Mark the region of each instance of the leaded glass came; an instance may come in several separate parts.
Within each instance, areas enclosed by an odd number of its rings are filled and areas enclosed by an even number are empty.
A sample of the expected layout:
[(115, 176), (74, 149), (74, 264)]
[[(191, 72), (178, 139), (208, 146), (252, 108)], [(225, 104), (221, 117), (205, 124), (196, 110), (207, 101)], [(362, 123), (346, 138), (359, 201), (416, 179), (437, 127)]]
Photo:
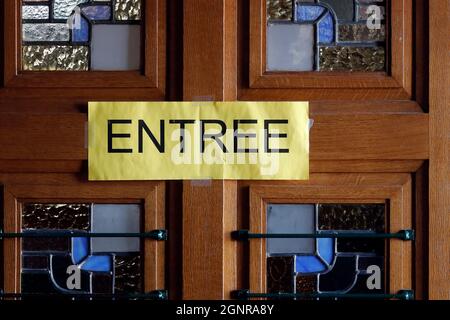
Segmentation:
[[(273, 238), (267, 239), (267, 293), (291, 293), (304, 294), (307, 300), (307, 294), (376, 293), (385, 293), (384, 275), (385, 269), (385, 239), (369, 238), (303, 238), (299, 239), (283, 238)], [(354, 232), (371, 234), (385, 232), (385, 204), (285, 204), (269, 204), (267, 210), (267, 232), (275, 234), (293, 233), (298, 234), (310, 234), (336, 232)], [(380, 279), (369, 279), (375, 270), (379, 271)]]
[(34, 0), (23, 0), (22, 5), (22, 70), (27, 71), (116, 71), (139, 70), (141, 66), (141, 27), (142, 5), (141, 0)]
[(384, 0), (266, 0), (267, 6), (267, 71), (316, 71), (377, 72), (386, 71), (386, 53), (385, 4)]
[[(21, 257), (22, 261), (21, 276), (21, 287), (22, 293), (31, 294), (68, 294), (72, 295), (93, 294), (128, 294), (141, 293), (143, 288), (141, 244), (139, 238), (65, 237), (24, 237), (22, 241)], [(139, 233), (141, 225), (141, 206), (132, 204), (42, 204), (28, 203), (23, 205), (22, 220), (22, 231), (38, 233), (62, 233), (74, 231), (83, 233)]]

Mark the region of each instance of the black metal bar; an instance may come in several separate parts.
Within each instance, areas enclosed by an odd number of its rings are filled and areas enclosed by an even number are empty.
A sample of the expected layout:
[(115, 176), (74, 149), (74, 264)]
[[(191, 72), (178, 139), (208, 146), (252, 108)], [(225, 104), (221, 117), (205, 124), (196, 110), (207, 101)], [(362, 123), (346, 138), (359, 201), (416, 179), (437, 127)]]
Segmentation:
[(415, 235), (414, 230), (401, 230), (396, 233), (381, 233), (359, 232), (343, 232), (335, 231), (325, 232), (310, 234), (287, 234), (251, 233), (247, 230), (238, 230), (233, 232), (233, 237), (238, 240), (260, 239), (277, 238), (354, 238), (368, 238), (391, 239), (400, 239), (406, 241), (411, 241), (415, 239)]
[(298, 298), (300, 299), (305, 298), (309, 299), (313, 298), (332, 299), (372, 299), (387, 300), (391, 299), (404, 300), (414, 300), (414, 291), (410, 290), (402, 290), (395, 294), (379, 294), (361, 293), (359, 294), (355, 293), (351, 294), (341, 293), (252, 293), (248, 290), (239, 290), (234, 292), (233, 296), (239, 299), (243, 299), (245, 300), (258, 298), (281, 299), (294, 299)]
[(155, 230), (147, 232), (139, 233), (91, 233), (75, 231), (59, 231), (43, 230), (41, 231), (37, 230), (15, 233), (5, 233), (0, 230), (0, 240), (4, 238), (73, 238), (77, 237), (94, 238), (143, 238), (156, 240), (160, 241), (164, 241), (168, 239), (167, 230)]
[(145, 293), (116, 294), (101, 294), (79, 293), (75, 293), (71, 294), (65, 293), (57, 294), (59, 293), (5, 293), (0, 289), (0, 299), (14, 299), (29, 298), (33, 299), (46, 298), (53, 298), (62, 299), (67, 298), (74, 299), (106, 299), (135, 300), (133, 299), (142, 300), (168, 300), (168, 290), (158, 290)]

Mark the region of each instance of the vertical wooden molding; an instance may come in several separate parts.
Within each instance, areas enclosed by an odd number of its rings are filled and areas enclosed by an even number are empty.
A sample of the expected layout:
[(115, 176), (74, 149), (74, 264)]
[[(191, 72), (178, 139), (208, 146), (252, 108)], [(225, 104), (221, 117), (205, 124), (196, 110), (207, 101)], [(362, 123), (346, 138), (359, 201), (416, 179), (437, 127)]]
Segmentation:
[(429, 39), (430, 43), (429, 66), (430, 77), (429, 92), (430, 134), (430, 159), (429, 182), (429, 284), (429, 299), (450, 299), (450, 273), (449, 269), (450, 253), (450, 204), (449, 186), (450, 182), (449, 166), (450, 116), (449, 110), (450, 102), (450, 62), (448, 58), (449, 46), (449, 34), (450, 26), (448, 15), (450, 8), (450, 1), (429, 1)]
[[(3, 256), (4, 260), (3, 265), (3, 286), (4, 292), (17, 293), (20, 291), (20, 253), (19, 249), (20, 245), (20, 240), (16, 238), (3, 239)], [(4, 232), (19, 232), (20, 228), (18, 204), (15, 196), (6, 188), (4, 188), (3, 203), (3, 228)]]
[(237, 96), (237, 24), (237, 9), (236, 0), (185, 0), (184, 5), (184, 50), (183, 85), (184, 100), (212, 100), (216, 101), (227, 100), (235, 100)]
[[(231, 231), (236, 229), (237, 212), (236, 201), (237, 185), (236, 181), (221, 181), (216, 180), (197, 183), (189, 181), (183, 182), (183, 299), (230, 299), (230, 291), (236, 289), (236, 242), (231, 239)], [(183, 38), (184, 42), (183, 62), (183, 97), (185, 101), (206, 100), (220, 101), (225, 100), (237, 100), (237, 51), (236, 0), (185, 0), (183, 4), (184, 20)]]
[(214, 299), (230, 299), (230, 292), (235, 289), (236, 279), (236, 241), (231, 240), (231, 232), (236, 229), (236, 195), (237, 185), (236, 181), (206, 181), (204, 186), (190, 181), (185, 181), (183, 185), (183, 299)]

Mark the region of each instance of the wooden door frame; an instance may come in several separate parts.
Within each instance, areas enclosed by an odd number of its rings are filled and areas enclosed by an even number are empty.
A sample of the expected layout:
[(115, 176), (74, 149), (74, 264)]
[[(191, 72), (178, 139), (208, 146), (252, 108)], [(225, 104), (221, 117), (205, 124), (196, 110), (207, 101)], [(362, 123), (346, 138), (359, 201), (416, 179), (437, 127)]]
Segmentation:
[[(313, 175), (309, 181), (300, 185), (279, 185), (275, 186), (250, 185), (250, 233), (266, 233), (266, 212), (268, 203), (288, 204), (304, 204), (324, 202), (329, 203), (388, 203), (389, 205), (386, 211), (386, 232), (395, 232), (412, 228), (411, 195), (412, 184), (410, 174), (347, 174), (343, 175), (327, 174), (318, 179)], [(394, 294), (401, 290), (412, 288), (412, 243), (399, 240), (390, 240), (387, 253), (387, 275), (389, 292)], [(266, 241), (262, 239), (250, 240), (250, 292), (266, 292)]]
[[(66, 185), (14, 184), (7, 183), (3, 190), (3, 220), (4, 232), (21, 232), (22, 205), (27, 202), (40, 203), (138, 203), (143, 205), (144, 219), (143, 231), (149, 231), (166, 228), (165, 219), (165, 183), (151, 182), (145, 182), (121, 184), (108, 182), (104, 183), (87, 183), (83, 181), (75, 181)], [(143, 243), (144, 263), (144, 288), (145, 292), (165, 289), (165, 242), (146, 239)], [(21, 240), (17, 238), (3, 239), (3, 267), (4, 291), (10, 293), (20, 293), (21, 255)], [(35, 180), (46, 179), (45, 175), (33, 175)]]
[(429, 1), (429, 95), (430, 131), (429, 140), (430, 150), (429, 173), (429, 208), (428, 273), (429, 299), (450, 299), (450, 273), (448, 263), (450, 259), (450, 139), (450, 93), (449, 89), (450, 83), (450, 61), (447, 56), (450, 49), (449, 37), (450, 23), (448, 16), (450, 9), (450, 1)]

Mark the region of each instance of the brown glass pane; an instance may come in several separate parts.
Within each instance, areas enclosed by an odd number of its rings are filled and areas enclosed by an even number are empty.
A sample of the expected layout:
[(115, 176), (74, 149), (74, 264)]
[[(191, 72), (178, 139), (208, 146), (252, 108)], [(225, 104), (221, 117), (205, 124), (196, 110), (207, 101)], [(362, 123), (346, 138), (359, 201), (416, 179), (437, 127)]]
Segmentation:
[(294, 292), (294, 256), (287, 256), (283, 257), (267, 257), (267, 289), (269, 293), (285, 292), (292, 293)]
[(353, 24), (349, 25), (339, 25), (339, 40), (342, 41), (354, 42), (357, 41), (385, 41), (385, 26), (383, 26), (379, 29), (372, 29), (368, 28), (366, 24)]
[(362, 204), (358, 205), (342, 204), (320, 204), (318, 210), (319, 230), (366, 230), (380, 232), (385, 232), (385, 204)]
[(89, 231), (90, 221), (90, 204), (24, 204), (22, 218), (22, 227), (24, 230), (35, 229), (58, 229), (81, 230)]
[(269, 20), (291, 20), (292, 18), (293, 8), (293, 4), (292, 0), (267, 0), (267, 15)]
[(320, 71), (385, 71), (385, 49), (382, 47), (362, 47), (342, 46), (330, 47), (319, 47), (319, 60), (320, 58), (319, 67)]
[(296, 280), (296, 292), (299, 293), (313, 293), (317, 291), (317, 277), (315, 276), (305, 276), (297, 275)]
[(116, 256), (115, 259), (115, 293), (134, 293), (141, 292), (142, 288), (141, 267), (141, 258), (138, 254), (133, 256)]
[(115, 2), (114, 13), (115, 19), (119, 21), (122, 20), (122, 21), (131, 20), (140, 20), (141, 18), (141, 0), (116, 0)]

